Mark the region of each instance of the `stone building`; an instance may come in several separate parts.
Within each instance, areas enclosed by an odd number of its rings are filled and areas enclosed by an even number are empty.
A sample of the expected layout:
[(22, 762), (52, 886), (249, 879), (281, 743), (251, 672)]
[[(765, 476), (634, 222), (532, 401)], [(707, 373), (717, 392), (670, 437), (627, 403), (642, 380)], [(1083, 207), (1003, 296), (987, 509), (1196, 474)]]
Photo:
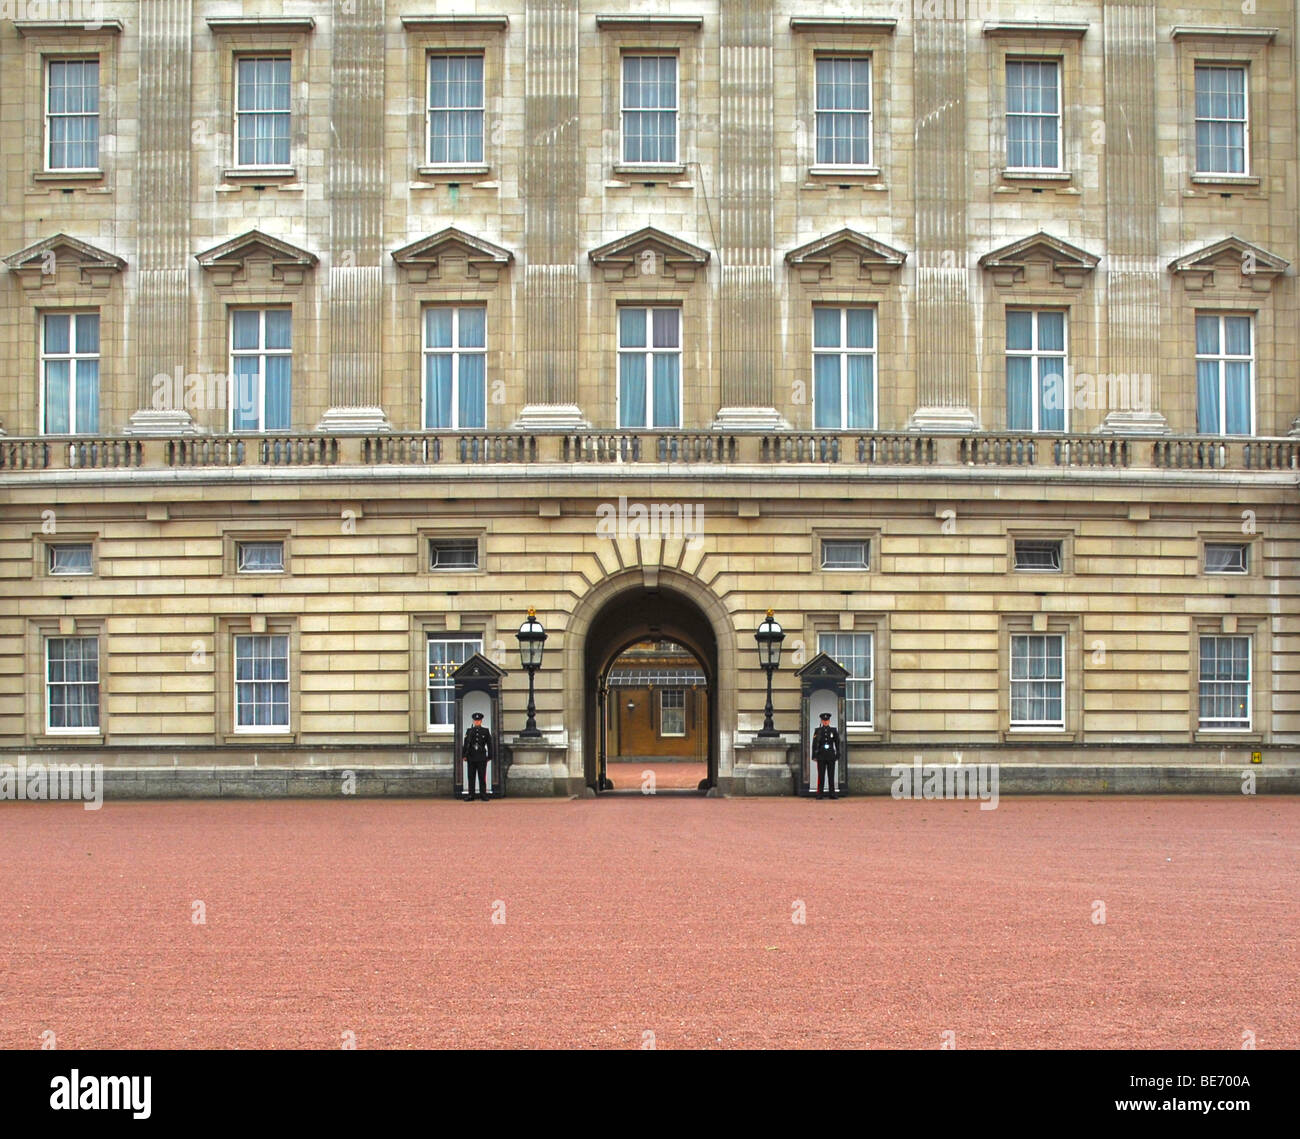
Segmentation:
[[(593, 784), (607, 670), (622, 650), (647, 640), (685, 646), (704, 675), (709, 780), (721, 793), (789, 792), (800, 746), (797, 667), (824, 650), (846, 666), (851, 786), (878, 789), (898, 761), (995, 761), (1038, 786), (1204, 786), (1259, 751), (1262, 777), (1293, 771), (1300, 737), (1300, 625), (1297, 621), (1297, 16), (1293, 3), (981, 2), (849, 3), (845, 0), (283, 0), (21, 1), (0, 5), (0, 373), (0, 757), (105, 763), (122, 792), (321, 791), (342, 768), (360, 772), (362, 790), (444, 791), (451, 785), (450, 669), (477, 649), (504, 668), (504, 739), (522, 729), (527, 687), (513, 633), (531, 605), (549, 634), (536, 685), (540, 742), (515, 743), (512, 793), (576, 793)], [(772, 690), (780, 745), (759, 739), (766, 691), (753, 633), (769, 607), (787, 631)]]

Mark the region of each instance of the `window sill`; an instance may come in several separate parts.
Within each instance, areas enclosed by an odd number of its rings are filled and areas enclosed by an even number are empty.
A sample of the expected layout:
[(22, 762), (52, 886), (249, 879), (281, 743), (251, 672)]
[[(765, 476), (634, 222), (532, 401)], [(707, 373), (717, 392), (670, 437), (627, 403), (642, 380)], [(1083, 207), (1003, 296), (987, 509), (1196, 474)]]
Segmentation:
[(105, 741), (103, 733), (98, 729), (87, 731), (75, 729), (64, 730), (54, 729), (46, 729), (39, 737), (40, 741), (65, 745), (69, 743), (77, 743), (89, 745), (103, 745)]
[(1221, 173), (1194, 173), (1189, 178), (1194, 185), (1236, 187), (1259, 187), (1262, 180), (1259, 176)]
[(282, 181), (288, 181), (297, 178), (296, 168), (292, 166), (255, 167), (238, 167), (226, 168), (223, 172), (223, 177), (229, 181), (253, 182)]
[(1000, 172), (1003, 179), (1014, 181), (1035, 181), (1070, 182), (1073, 177), (1072, 172), (1067, 170), (1005, 168)]
[(1194, 733), (1194, 741), (1199, 742), (1206, 742), (1219, 743), (1229, 740), (1239, 743), (1263, 744), (1263, 734), (1254, 728), (1229, 728), (1215, 729), (1198, 727)]
[(808, 168), (808, 175), (815, 178), (872, 180), (879, 179), (881, 172), (879, 167), (872, 165), (861, 166), (857, 165), (814, 164)]
[(104, 181), (105, 173), (101, 168), (90, 170), (47, 170), (34, 172), (32, 176), (35, 181), (49, 183), (70, 182), (83, 183)]
[(613, 168), (613, 174), (630, 182), (670, 181), (683, 178), (687, 170), (684, 164), (638, 164), (616, 163)]
[(458, 181), (487, 176), (492, 172), (488, 164), (427, 164), (415, 167), (418, 176), (425, 179)]
[(278, 744), (297, 744), (296, 735), (292, 731), (274, 732), (247, 730), (236, 730), (223, 735), (223, 744), (241, 744), (256, 743), (269, 745)]
[(1015, 742), (1026, 743), (1041, 742), (1046, 743), (1071, 742), (1077, 742), (1079, 734), (1062, 727), (1058, 728), (1044, 727), (1011, 727), (1003, 733), (1004, 742)]

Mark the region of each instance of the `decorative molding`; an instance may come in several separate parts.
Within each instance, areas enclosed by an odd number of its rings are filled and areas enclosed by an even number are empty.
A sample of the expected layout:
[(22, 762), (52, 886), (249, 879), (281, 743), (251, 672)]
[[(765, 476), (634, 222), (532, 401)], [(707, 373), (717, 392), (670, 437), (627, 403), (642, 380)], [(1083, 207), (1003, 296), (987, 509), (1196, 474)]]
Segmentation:
[(509, 250), (453, 227), (448, 228), (396, 250), (391, 255), (396, 264), (405, 271), (412, 282), (423, 283), (448, 276), (445, 270), (452, 263), (464, 262), (464, 276), (485, 283), (497, 283), (502, 269), (513, 262), (514, 254)]
[(503, 31), (510, 25), (507, 15), (471, 14), (430, 14), (426, 15), (403, 15), (399, 18), (405, 31), (418, 31), (441, 30), (450, 28), (480, 31)]
[(1207, 26), (1175, 25), (1171, 31), (1171, 37), (1176, 41), (1186, 39), (1230, 40), (1265, 43), (1272, 43), (1279, 32), (1277, 28), (1231, 26)]
[(699, 31), (703, 25), (703, 16), (675, 15), (603, 14), (597, 14), (595, 18), (597, 28), (601, 30), (644, 29), (669, 29), (687, 31)]
[(1025, 21), (1007, 20), (1009, 21), (986, 21), (983, 26), (983, 35), (992, 37), (1001, 36), (1020, 36), (1029, 35), (1071, 38), (1084, 38), (1090, 27), (1089, 22)]
[(62, 233), (58, 233), (4, 258), (4, 262), (19, 278), (24, 289), (39, 289), (48, 283), (54, 284), (60, 263), (69, 260), (79, 268), (81, 282), (95, 288), (107, 288), (113, 276), (126, 268), (125, 260), (90, 244)]
[[(694, 281), (712, 257), (708, 251), (664, 232), (652, 226), (647, 226), (590, 251), (588, 257), (592, 264), (603, 271), (604, 280), (614, 282), (634, 279), (639, 276), (663, 276), (676, 281), (686, 283)], [(648, 258), (644, 255), (648, 252), (653, 255)]]
[(312, 32), (316, 26), (313, 16), (283, 16), (249, 16), (207, 17), (206, 22), (213, 34), (261, 33), (268, 32), (286, 32), (303, 34)]
[(806, 283), (814, 283), (831, 278), (835, 260), (856, 261), (856, 273), (859, 278), (877, 284), (887, 284), (893, 279), (906, 260), (908, 254), (847, 227), (787, 252), (785, 261), (798, 271), (800, 280)]
[(1256, 292), (1267, 292), (1271, 290), (1274, 279), (1285, 274), (1291, 263), (1277, 255), (1243, 239), (1231, 235), (1224, 239), (1174, 260), (1168, 267), (1182, 280), (1185, 290), (1200, 291), (1214, 286), (1217, 272), (1229, 276), (1238, 274), (1240, 287)]
[(990, 252), (979, 259), (980, 266), (990, 272), (998, 287), (1009, 287), (1024, 283), (1027, 279), (1036, 284), (1054, 284), (1073, 289), (1081, 288), (1087, 276), (1096, 268), (1101, 258), (1041, 231), (1036, 234)]
[(122, 34), (123, 22), (117, 19), (97, 20), (70, 20), (14, 20), (14, 27), (20, 37), (31, 35), (43, 35), (63, 33), (83, 33), (114, 35)]
[(794, 16), (790, 18), (789, 25), (792, 32), (830, 32), (894, 34), (898, 22), (896, 18), (885, 17)]
[[(201, 267), (213, 275), (216, 286), (229, 286), (256, 278), (263, 272), (265, 281), (275, 280), (287, 285), (301, 285), (306, 272), (317, 265), (318, 259), (315, 254), (253, 229), (195, 256)], [(254, 267), (268, 265), (264, 271)]]

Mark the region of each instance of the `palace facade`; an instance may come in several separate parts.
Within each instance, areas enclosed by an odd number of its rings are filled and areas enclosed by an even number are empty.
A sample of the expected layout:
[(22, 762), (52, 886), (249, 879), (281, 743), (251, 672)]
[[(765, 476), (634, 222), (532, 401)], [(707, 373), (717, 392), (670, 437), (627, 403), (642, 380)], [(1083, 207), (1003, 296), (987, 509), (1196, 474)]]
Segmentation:
[[(597, 784), (618, 655), (642, 643), (681, 645), (692, 659), (689, 709), (654, 705), (659, 734), (696, 733), (718, 793), (791, 793), (802, 747), (799, 668), (824, 651), (849, 670), (844, 704), (851, 790), (885, 789), (893, 763), (967, 761), (1003, 764), (1002, 786), (1080, 789), (1238, 788), (1242, 769), (1295, 782), (1300, 731), (1300, 386), (1297, 359), (1300, 99), (1296, 4), (1097, 2), (848, 3), (837, 0), (479, 0), (243, 0), (0, 4), (0, 374), (0, 759), (104, 763), (119, 794), (319, 793), (348, 770), (364, 792), (449, 792), (453, 781), (454, 668), (478, 651), (503, 669), (499, 735), (512, 750), (508, 793), (577, 794)], [(529, 687), (514, 635), (530, 606), (548, 634), (535, 685), (538, 736), (521, 738)], [(753, 634), (770, 607), (787, 634), (771, 686), (776, 740), (761, 736), (767, 687)]]

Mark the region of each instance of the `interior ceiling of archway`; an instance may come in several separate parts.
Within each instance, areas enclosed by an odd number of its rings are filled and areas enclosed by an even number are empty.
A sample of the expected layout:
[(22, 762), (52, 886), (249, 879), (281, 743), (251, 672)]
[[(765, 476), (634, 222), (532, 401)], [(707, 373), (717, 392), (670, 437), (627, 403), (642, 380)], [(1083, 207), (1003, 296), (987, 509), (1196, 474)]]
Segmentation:
[(593, 619), (586, 634), (588, 670), (603, 673), (624, 651), (645, 640), (675, 640), (694, 655), (707, 675), (716, 675), (716, 639), (709, 621), (693, 602), (669, 590), (647, 590), (643, 589), (621, 594), (610, 600)]

